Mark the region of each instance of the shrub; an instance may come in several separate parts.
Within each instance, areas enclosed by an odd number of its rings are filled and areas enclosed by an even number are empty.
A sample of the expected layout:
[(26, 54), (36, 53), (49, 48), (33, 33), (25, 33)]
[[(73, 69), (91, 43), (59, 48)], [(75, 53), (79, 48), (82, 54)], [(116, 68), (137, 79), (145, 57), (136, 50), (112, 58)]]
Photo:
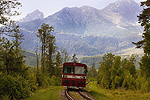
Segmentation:
[(127, 74), (122, 84), (122, 87), (126, 89), (135, 89), (136, 83), (134, 78), (128, 71)]
[(61, 79), (60, 78), (53, 75), (50, 80), (50, 85), (55, 86), (60, 86), (61, 84)]
[(26, 97), (30, 96), (31, 93), (30, 88), (28, 85), (28, 84), (24, 78), (20, 76), (15, 77), (8, 75), (3, 75), (3, 77), (0, 77), (0, 97), (3, 98), (1, 97), (6, 97), (12, 99), (19, 99), (28, 98)]

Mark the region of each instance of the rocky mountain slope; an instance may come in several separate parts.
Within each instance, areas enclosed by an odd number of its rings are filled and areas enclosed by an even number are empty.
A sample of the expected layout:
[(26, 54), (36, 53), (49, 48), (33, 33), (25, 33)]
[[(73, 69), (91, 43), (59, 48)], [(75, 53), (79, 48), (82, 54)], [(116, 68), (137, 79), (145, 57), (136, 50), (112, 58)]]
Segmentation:
[[(115, 2), (110, 4), (106, 7), (105, 8), (100, 10), (92, 7), (86, 6), (85, 6), (78, 8), (77, 7), (69, 8), (68, 7), (64, 8), (58, 12), (45, 18), (38, 19), (26, 22), (22, 22), (21, 21), (20, 26), (23, 31), (24, 36), (25, 34), (25, 40), (23, 44), (23, 47), (30, 51), (34, 51), (38, 42), (37, 43), (37, 39), (36, 34), (38, 29), (42, 23), (46, 23), (54, 27), (55, 31), (56, 32), (52, 34), (56, 36), (56, 41), (57, 46), (61, 47), (65, 47), (67, 51), (71, 54), (75, 53), (78, 55), (94, 55), (103, 54), (109, 52), (115, 52), (135, 46), (130, 42), (135, 42), (141, 39), (140, 33), (142, 32), (142, 28), (137, 24), (138, 20), (137, 21), (137, 16), (141, 10), (140, 6), (135, 1), (131, 0), (119, 0)], [(33, 16), (30, 13), (29, 15)]]
[(44, 16), (43, 12), (42, 12), (37, 9), (31, 13), (28, 14), (24, 17), (26, 18), (20, 19), (19, 23), (20, 22), (27, 22), (32, 21), (38, 19), (43, 19), (44, 17)]

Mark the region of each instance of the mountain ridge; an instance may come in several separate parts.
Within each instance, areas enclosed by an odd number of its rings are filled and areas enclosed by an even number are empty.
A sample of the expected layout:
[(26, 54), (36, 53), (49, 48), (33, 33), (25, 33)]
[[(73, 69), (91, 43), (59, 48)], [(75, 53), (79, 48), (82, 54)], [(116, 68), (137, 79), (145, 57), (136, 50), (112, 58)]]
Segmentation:
[[(33, 50), (36, 46), (37, 36), (36, 38), (37, 30), (43, 22), (44, 23), (49, 24), (49, 25), (54, 27), (55, 31), (54, 35), (55, 35), (57, 42), (57, 46), (61, 47), (65, 47), (67, 51), (71, 54), (75, 53), (78, 55), (92, 55), (103, 54), (109, 52), (117, 52), (124, 49), (131, 48), (134, 46), (131, 42), (134, 42), (139, 40), (142, 38), (138, 34), (142, 32), (142, 28), (138, 25), (135, 23), (138, 21), (133, 20), (137, 15), (137, 13), (140, 9), (138, 4), (132, 0), (120, 0), (113, 3), (112, 3), (103, 9), (100, 10), (89, 6), (75, 7), (71, 7), (73, 8), (66, 7), (59, 11), (54, 14), (42, 19), (38, 19), (31, 21), (25, 22), (21, 22), (20, 25), (21, 29), (26, 30), (23, 32), (26, 36), (30, 36), (29, 39), (25, 40), (25, 42), (22, 47), (24, 47), (30, 51)], [(126, 8), (126, 5), (131, 4), (130, 5), (126, 10), (122, 9), (123, 11), (110, 9), (113, 4), (116, 5), (116, 2), (120, 2), (120, 6), (122, 2), (122, 1), (127, 3), (128, 4), (122, 6), (122, 8)], [(130, 18), (126, 18), (130, 13), (133, 14)], [(130, 10), (133, 9), (131, 5), (136, 5), (134, 9), (135, 10)], [(28, 43), (29, 41), (31, 46), (24, 44)], [(120, 13), (125, 13), (126, 16), (122, 16), (125, 15)], [(115, 9), (119, 9), (121, 8), (117, 8)], [(135, 13), (131, 12), (134, 11)]]
[(21, 22), (27, 22), (32, 21), (38, 19), (43, 19), (44, 17), (44, 16), (43, 12), (42, 12), (37, 9), (32, 12), (28, 14), (23, 18), (18, 21)]

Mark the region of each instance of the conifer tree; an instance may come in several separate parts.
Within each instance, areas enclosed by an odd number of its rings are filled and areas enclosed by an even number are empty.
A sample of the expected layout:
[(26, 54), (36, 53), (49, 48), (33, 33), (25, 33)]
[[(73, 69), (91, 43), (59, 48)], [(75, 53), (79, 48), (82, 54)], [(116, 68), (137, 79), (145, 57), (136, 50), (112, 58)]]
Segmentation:
[(141, 60), (140, 65), (141, 75), (147, 77), (145, 78), (150, 78), (149, 71), (150, 73), (150, 61), (149, 63), (150, 55), (150, 0), (146, 0), (146, 1), (141, 2), (141, 6), (143, 6), (143, 8), (142, 13), (138, 16), (139, 20), (139, 24), (140, 22), (142, 27), (143, 25), (144, 29), (144, 32), (142, 36), (143, 40), (140, 41), (136, 43), (134, 43), (137, 47), (138, 48), (143, 48), (144, 52), (144, 55)]

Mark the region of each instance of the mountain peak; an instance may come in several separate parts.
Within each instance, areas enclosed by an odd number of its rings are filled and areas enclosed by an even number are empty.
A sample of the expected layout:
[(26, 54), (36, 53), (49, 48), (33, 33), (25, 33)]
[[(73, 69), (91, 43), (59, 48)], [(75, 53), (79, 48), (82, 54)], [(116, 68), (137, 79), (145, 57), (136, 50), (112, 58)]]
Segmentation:
[(131, 3), (136, 1), (133, 0), (117, 0), (117, 2), (124, 2)]
[[(137, 18), (138, 14), (140, 13), (141, 9), (139, 4), (133, 0), (118, 0), (115, 2), (110, 4), (103, 9), (103, 13), (107, 14), (107, 16), (111, 16), (113, 12), (113, 15), (117, 15), (114, 17), (113, 17), (109, 19), (113, 20), (112, 18), (115, 18), (113, 19), (118, 18), (115, 20), (117, 20), (117, 24), (119, 22), (127, 23), (126, 22), (132, 23), (137, 22), (138, 19)], [(118, 17), (119, 18), (115, 17), (118, 16)]]
[(20, 19), (20, 22), (26, 22), (38, 19), (43, 19), (44, 17), (44, 16), (43, 12), (42, 12), (37, 9), (32, 12), (28, 14), (22, 19)]

